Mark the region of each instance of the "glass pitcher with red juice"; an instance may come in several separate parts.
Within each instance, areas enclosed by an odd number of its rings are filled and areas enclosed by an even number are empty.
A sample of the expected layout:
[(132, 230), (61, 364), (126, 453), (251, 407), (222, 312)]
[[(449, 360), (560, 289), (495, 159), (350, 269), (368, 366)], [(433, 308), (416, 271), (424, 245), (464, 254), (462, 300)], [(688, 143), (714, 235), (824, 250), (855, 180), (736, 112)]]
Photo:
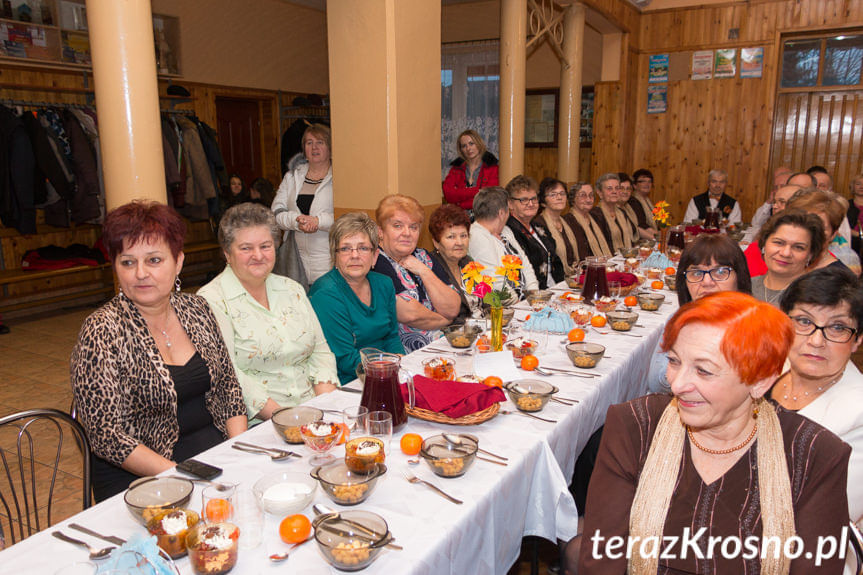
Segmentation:
[(582, 292), (585, 302), (590, 303), (594, 300), (609, 295), (609, 291), (607, 277), (607, 262), (608, 258), (603, 256), (595, 256), (593, 257), (587, 257), (584, 263), (585, 273), (584, 282)]
[(685, 247), (685, 226), (674, 226), (669, 228), (667, 242), (668, 247), (676, 247), (682, 252)]
[(704, 225), (704, 229), (719, 229), (720, 225), (720, 212), (719, 208), (707, 207), (706, 210), (706, 215)]
[(414, 405), (414, 391), (412, 379), (408, 373), (400, 367), (401, 355), (386, 353), (373, 348), (365, 348), (360, 350), (365, 376), (364, 385), (360, 405), (366, 407), (370, 413), (374, 411), (387, 411), (392, 415), (393, 431), (401, 429), (407, 422), (407, 414), (404, 401), (400, 389), (400, 378), (404, 377), (408, 389), (410, 406)]

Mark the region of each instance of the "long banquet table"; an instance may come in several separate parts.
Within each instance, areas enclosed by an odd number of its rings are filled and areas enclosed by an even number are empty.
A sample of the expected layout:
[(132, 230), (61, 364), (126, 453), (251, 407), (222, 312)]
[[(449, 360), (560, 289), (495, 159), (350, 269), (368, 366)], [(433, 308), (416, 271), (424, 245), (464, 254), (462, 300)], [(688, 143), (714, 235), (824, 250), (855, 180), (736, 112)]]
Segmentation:
[[(507, 468), (477, 460), (464, 476), (450, 480), (434, 476), (426, 465), (409, 467), (397, 444), (401, 433), (412, 432), (425, 436), (461, 429), (415, 419), (393, 437), (391, 453), (387, 459), (388, 471), (367, 501), (355, 507), (377, 513), (385, 518), (402, 551), (386, 549), (364, 573), (435, 574), (506, 573), (518, 557), (522, 537), (532, 535), (551, 540), (568, 540), (577, 533), (577, 514), (574, 501), (567, 487), (578, 455), (593, 432), (603, 423), (608, 406), (646, 393), (645, 375), (666, 319), (677, 309), (676, 298), (666, 290), (666, 302), (657, 313), (640, 312), (639, 326), (629, 333), (643, 335), (639, 339), (612, 332), (604, 335), (589, 330), (587, 340), (605, 344), (607, 356), (592, 371), (602, 375), (590, 380), (562, 375), (545, 378), (560, 388), (560, 396), (580, 400), (572, 407), (550, 402), (539, 415), (558, 421), (550, 424), (516, 414), (499, 415), (480, 425), (462, 429), (479, 436), (481, 447), (509, 457)], [(128, 538), (144, 530), (125, 508), (121, 494), (0, 552), (0, 573), (52, 573), (63, 565), (87, 559), (85, 551), (49, 536), (56, 528), (101, 548), (105, 543), (65, 527), (72, 521), (108, 534)], [(271, 564), (266, 556), (288, 549), (277, 534), (280, 517), (266, 515), (263, 544), (255, 549), (241, 549), (234, 574), (285, 572), (300, 574), (338, 573), (327, 564), (312, 541), (294, 551), (285, 563)], [(309, 457), (275, 462), (264, 456), (243, 453), (230, 448), (231, 439), (201, 454), (198, 459), (225, 469), (218, 481), (252, 485), (260, 476), (282, 470), (310, 471)], [(573, 369), (559, 341), (566, 336), (549, 336), (546, 349), (539, 354), (540, 365)], [(361, 395), (339, 391), (315, 398), (308, 404), (336, 411), (358, 403)], [(240, 440), (272, 447), (287, 447), (276, 436), (269, 421), (246, 432)], [(408, 483), (401, 473), (411, 471), (465, 502), (456, 506), (423, 486)], [(414, 373), (422, 373), (421, 361), (431, 355), (417, 352), (405, 357), (401, 365)], [(472, 373), (472, 357), (455, 356), (457, 374)], [(318, 488), (313, 501), (338, 508)], [(181, 573), (192, 574), (188, 557), (176, 561)], [(200, 509), (200, 486), (196, 486), (190, 507)], [(516, 321), (530, 313), (523, 304), (516, 314)], [(337, 459), (345, 454), (343, 445), (332, 450)], [(515, 406), (508, 399), (501, 408), (515, 412)], [(303, 446), (295, 446), (305, 456), (310, 452)], [(449, 347), (443, 338), (435, 347)], [(338, 416), (328, 415), (327, 420), (339, 420)]]

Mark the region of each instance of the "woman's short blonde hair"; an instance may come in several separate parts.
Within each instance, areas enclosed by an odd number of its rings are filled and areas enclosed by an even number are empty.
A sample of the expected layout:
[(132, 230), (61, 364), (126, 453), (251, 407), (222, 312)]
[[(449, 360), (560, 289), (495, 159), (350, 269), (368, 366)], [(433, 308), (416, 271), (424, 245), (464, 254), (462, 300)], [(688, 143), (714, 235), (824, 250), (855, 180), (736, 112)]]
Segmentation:
[(331, 140), (331, 132), (330, 128), (322, 124), (315, 123), (308, 126), (304, 132), (301, 141), (304, 147), (308, 135), (309, 136), (317, 136), (324, 140), (328, 150), (332, 153)]
[(364, 212), (350, 212), (339, 217), (334, 223), (329, 232), (329, 244), (330, 254), (333, 262), (336, 261), (337, 250), (343, 238), (359, 233), (365, 233), (374, 250), (377, 249), (379, 244), (378, 227), (374, 220)]
[(829, 237), (838, 230), (846, 216), (847, 208), (837, 194), (813, 188), (803, 188), (794, 193), (787, 203), (786, 209), (798, 209), (809, 213), (822, 214), (826, 216), (831, 228), (825, 231)]
[(376, 218), (378, 225), (382, 227), (394, 216), (397, 211), (403, 211), (420, 224), (424, 222), (425, 214), (424, 210), (421, 205), (415, 198), (401, 194), (391, 194), (383, 198), (380, 202), (376, 210)]

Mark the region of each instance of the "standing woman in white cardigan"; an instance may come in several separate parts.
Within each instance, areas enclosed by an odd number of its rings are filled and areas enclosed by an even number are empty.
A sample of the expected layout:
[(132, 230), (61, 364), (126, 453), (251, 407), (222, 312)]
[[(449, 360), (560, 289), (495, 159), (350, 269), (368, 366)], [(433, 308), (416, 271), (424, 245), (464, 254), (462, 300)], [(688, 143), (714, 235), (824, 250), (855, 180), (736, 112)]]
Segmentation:
[(285, 240), (294, 231), (293, 237), (309, 286), (332, 268), (329, 251), (328, 234), (334, 220), (330, 134), (330, 128), (320, 124), (313, 124), (306, 129), (302, 138), (303, 152), (307, 161), (286, 174), (279, 187), (272, 206), (279, 227), (286, 231)]

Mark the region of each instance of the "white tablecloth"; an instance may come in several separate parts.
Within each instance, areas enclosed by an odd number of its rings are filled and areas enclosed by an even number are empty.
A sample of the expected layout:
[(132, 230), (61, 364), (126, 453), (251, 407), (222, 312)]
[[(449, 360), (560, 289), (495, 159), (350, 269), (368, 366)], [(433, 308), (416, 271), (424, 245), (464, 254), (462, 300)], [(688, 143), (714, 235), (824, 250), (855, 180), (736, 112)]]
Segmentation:
[[(508, 468), (477, 460), (462, 478), (450, 479), (435, 477), (425, 465), (409, 467), (395, 437), (387, 463), (389, 470), (367, 501), (356, 507), (383, 515), (403, 551), (385, 550), (364, 573), (409, 574), (505, 574), (518, 557), (522, 536), (530, 535), (566, 541), (577, 533), (577, 511), (568, 487), (576, 458), (593, 432), (603, 423), (608, 406), (642, 395), (646, 391), (643, 381), (665, 320), (678, 307), (672, 293), (660, 313), (640, 313), (638, 339), (609, 332), (608, 336), (589, 331), (587, 340), (605, 344), (607, 356), (592, 371), (602, 374), (601, 378), (581, 379), (564, 375), (545, 378), (560, 388), (560, 395), (581, 401), (572, 407), (550, 402), (539, 415), (557, 420), (556, 424), (537, 421), (518, 414), (499, 415), (486, 423), (462, 429), (479, 436), (481, 447), (510, 458)], [(87, 557), (85, 551), (49, 536), (55, 528), (100, 547), (107, 544), (65, 527), (68, 522), (76, 522), (101, 532), (127, 538), (143, 530), (126, 509), (121, 494), (0, 552), (0, 573), (52, 573), (61, 566)], [(333, 573), (312, 541), (296, 550), (285, 563), (271, 565), (266, 556), (287, 549), (277, 536), (279, 517), (267, 516), (263, 543), (258, 549), (242, 550), (234, 573), (243, 574), (286, 572), (301, 574)], [(198, 459), (225, 469), (219, 481), (251, 484), (267, 473), (286, 469), (309, 472), (308, 457), (273, 463), (268, 457), (231, 450), (230, 440), (200, 455)], [(572, 368), (559, 341), (565, 336), (550, 336), (545, 350), (538, 355), (542, 365)], [(268, 421), (243, 435), (242, 441), (273, 447), (286, 448)], [(333, 410), (358, 404), (361, 395), (339, 391), (316, 398), (309, 404)], [(454, 505), (425, 487), (408, 483), (401, 474), (405, 469), (433, 482), (465, 504)], [(425, 437), (458, 428), (412, 419), (401, 433), (414, 432)], [(403, 367), (421, 374), (421, 361), (430, 355), (416, 352), (403, 360)], [(457, 373), (472, 373), (471, 357), (456, 357)], [(319, 488), (313, 500), (337, 508)], [(183, 574), (193, 573), (187, 557), (176, 562)], [(200, 487), (196, 487), (190, 507), (200, 509)], [(337, 459), (345, 454), (343, 445), (332, 450)], [(507, 400), (501, 407), (515, 412), (515, 406)], [(310, 452), (303, 446), (296, 447), (304, 456)], [(528, 311), (518, 311), (516, 317), (524, 317)], [(445, 339), (435, 345), (446, 348)], [(312, 517), (311, 507), (304, 512)]]

